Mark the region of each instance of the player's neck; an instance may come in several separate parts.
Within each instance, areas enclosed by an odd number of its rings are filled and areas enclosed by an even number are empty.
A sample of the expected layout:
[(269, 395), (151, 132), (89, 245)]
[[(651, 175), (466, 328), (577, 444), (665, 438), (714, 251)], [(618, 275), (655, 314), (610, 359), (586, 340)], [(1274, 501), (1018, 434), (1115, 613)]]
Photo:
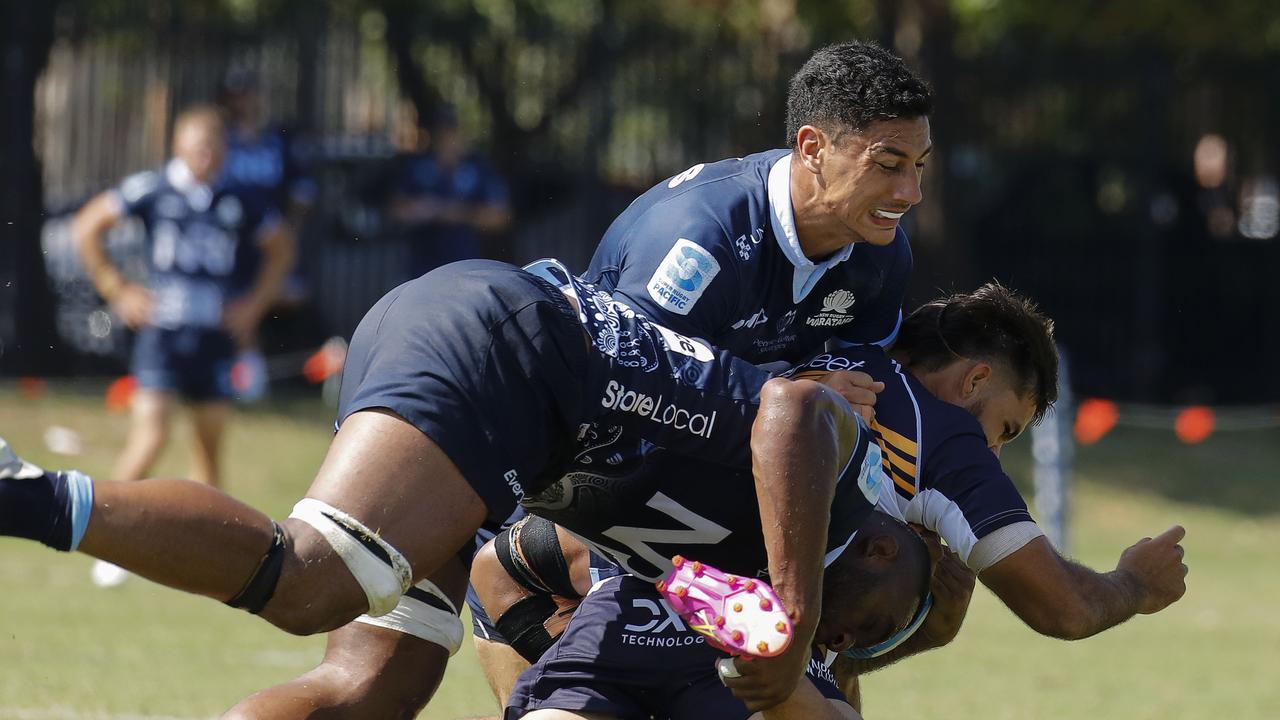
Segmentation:
[(791, 196), (796, 234), (802, 252), (809, 260), (820, 261), (849, 245), (862, 239), (836, 217), (822, 202), (817, 180), (809, 173), (793, 173), (790, 182)]

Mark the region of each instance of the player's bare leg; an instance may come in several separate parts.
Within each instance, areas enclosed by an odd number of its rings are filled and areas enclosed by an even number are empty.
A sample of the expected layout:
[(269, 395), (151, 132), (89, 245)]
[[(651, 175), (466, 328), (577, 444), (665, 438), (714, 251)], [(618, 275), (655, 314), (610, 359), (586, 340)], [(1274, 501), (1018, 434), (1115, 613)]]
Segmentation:
[[(171, 425), (175, 399), (172, 392), (156, 390), (142, 389), (135, 393), (130, 407), (130, 424), (124, 448), (116, 460), (114, 471), (116, 479), (127, 481), (139, 480), (146, 476), (165, 447)], [(91, 567), (91, 578), (95, 585), (106, 588), (115, 587), (128, 580), (130, 573), (124, 569), (109, 562), (99, 560)]]
[[(414, 717), (423, 709), (443, 678), (449, 654), (445, 648), (410, 634), (361, 622), (353, 622), (329, 633), (324, 658), (317, 667), (293, 680), (261, 691), (244, 700), (223, 715), (222, 720), (256, 720), (261, 717), (279, 720), (301, 720), (321, 715), (332, 720), (359, 720)], [(465, 598), (466, 572), (460, 560), (454, 558), (429, 579), (457, 605)]]
[(232, 411), (232, 403), (225, 401), (196, 403), (191, 405), (189, 411), (191, 416), (193, 437), (191, 475), (192, 480), (217, 488), (221, 488), (220, 449), (226, 426)]
[(130, 425), (124, 448), (114, 464), (113, 478), (124, 481), (138, 480), (145, 477), (165, 446), (172, 417), (174, 398), (172, 392), (144, 389), (140, 389), (134, 395), (131, 405)]
[(496, 642), (473, 636), (477, 656), (492, 692), (500, 706), (504, 706), (509, 698), (519, 676), (530, 667), (530, 663), (509, 645)]
[[(94, 482), (74, 473), (38, 474), (37, 479), (0, 481), (0, 526), (6, 534), (34, 539), (60, 549), (77, 549), (168, 586), (226, 601), (242, 595), (240, 605), (257, 607), (266, 620), (292, 633), (307, 634), (338, 628), (370, 608), (371, 601), (394, 605), (410, 581), (433, 575), (471, 538), (487, 513), (483, 503), (439, 446), (404, 420), (383, 411), (363, 411), (350, 415), (339, 430), (307, 497), (332, 507), (312, 506), (310, 519), (292, 517), (275, 526), (266, 515), (212, 488), (189, 481)], [(62, 484), (47, 480), (54, 474), (63, 479)], [(252, 602), (245, 600), (243, 591), (252, 591)]]

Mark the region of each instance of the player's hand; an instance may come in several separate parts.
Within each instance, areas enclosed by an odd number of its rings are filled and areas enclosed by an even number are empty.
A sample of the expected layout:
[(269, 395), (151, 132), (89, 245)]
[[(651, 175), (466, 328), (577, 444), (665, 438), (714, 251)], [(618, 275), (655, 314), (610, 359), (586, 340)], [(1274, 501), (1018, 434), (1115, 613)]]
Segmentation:
[(148, 324), (152, 315), (153, 299), (149, 290), (142, 286), (135, 283), (128, 282), (122, 285), (109, 302), (109, 306), (125, 323), (130, 328), (136, 330)]
[(977, 574), (967, 567), (956, 553), (946, 548), (941, 548), (941, 557), (935, 568), (931, 583), (934, 604), (919, 631), (932, 647), (940, 647), (952, 641), (961, 629), (976, 584)]
[(225, 330), (232, 336), (238, 347), (242, 349), (250, 347), (254, 344), (257, 328), (264, 311), (255, 303), (246, 298), (229, 301), (223, 306), (222, 324)]
[(1126, 573), (1136, 581), (1143, 591), (1143, 598), (1136, 612), (1143, 614), (1151, 614), (1159, 611), (1180, 599), (1186, 592), (1185, 578), (1189, 569), (1183, 562), (1185, 549), (1179, 544), (1186, 534), (1182, 526), (1174, 526), (1155, 538), (1144, 538), (1123, 552), (1117, 566), (1117, 571)]
[(730, 659), (740, 676), (735, 678), (721, 673), (722, 681), (740, 701), (744, 703), (751, 712), (766, 710), (786, 701), (795, 691), (806, 670), (811, 653), (810, 644), (796, 637), (783, 654), (770, 658), (750, 658), (742, 656)]
[(883, 382), (876, 381), (869, 375), (863, 372), (838, 370), (813, 379), (833, 389), (847, 400), (868, 425), (874, 418), (874, 407), (877, 394), (883, 390), (885, 386)]

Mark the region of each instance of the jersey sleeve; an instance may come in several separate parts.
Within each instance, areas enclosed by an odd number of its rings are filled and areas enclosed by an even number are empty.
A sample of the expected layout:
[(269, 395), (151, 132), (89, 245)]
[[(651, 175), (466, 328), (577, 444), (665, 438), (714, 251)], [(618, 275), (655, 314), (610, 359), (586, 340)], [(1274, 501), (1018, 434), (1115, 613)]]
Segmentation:
[(716, 337), (736, 319), (738, 300), (744, 290), (740, 285), (731, 244), (718, 216), (707, 206), (687, 194), (669, 201), (656, 204), (631, 218), (628, 212), (618, 219), (627, 227), (610, 227), (593, 262), (591, 280), (597, 280), (620, 300), (656, 322), (682, 334), (698, 337)]
[(161, 174), (154, 171), (146, 171), (126, 177), (112, 192), (121, 215), (139, 216), (145, 214), (157, 196), (162, 186)]
[(979, 572), (1016, 550), (1041, 533), (1032, 518), (1022, 497), (990, 449), (975, 422), (973, 427), (946, 433), (940, 443), (930, 450), (926, 459), (925, 476), (928, 480), (922, 488), (907, 504), (906, 518), (938, 533), (969, 567)]
[(836, 339), (843, 344), (873, 344), (886, 347), (895, 340), (902, 320), (902, 308), (913, 267), (913, 256), (905, 233), (900, 228), (891, 246), (892, 254), (885, 266), (884, 277), (878, 297), (871, 305), (871, 311), (859, 315), (858, 319), (841, 330)]
[(573, 295), (579, 300), (579, 319), (588, 335), (592, 359), (582, 383), (589, 394), (598, 393), (599, 401), (590, 420), (604, 418), (654, 444), (680, 454), (695, 456), (716, 463), (742, 469), (751, 468), (749, 435), (759, 406), (760, 389), (773, 375), (744, 360), (654, 322), (605, 291), (570, 274), (557, 260), (540, 260), (523, 268)]

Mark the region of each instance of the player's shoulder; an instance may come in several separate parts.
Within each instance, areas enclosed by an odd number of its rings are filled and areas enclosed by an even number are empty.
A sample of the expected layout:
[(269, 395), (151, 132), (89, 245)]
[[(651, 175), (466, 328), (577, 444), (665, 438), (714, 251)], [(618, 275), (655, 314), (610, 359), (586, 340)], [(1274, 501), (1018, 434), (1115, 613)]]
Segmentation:
[(858, 371), (867, 373), (877, 380), (886, 382), (899, 372), (898, 366), (888, 356), (882, 347), (872, 344), (856, 344), (831, 349), (816, 354), (795, 366), (783, 375), (801, 380), (811, 376), (817, 376), (836, 371)]
[(162, 170), (152, 169), (132, 174), (124, 178), (119, 185), (119, 191), (124, 200), (130, 204), (135, 204), (149, 196), (165, 189), (168, 184)]
[(709, 163), (699, 163), (659, 183), (635, 200), (611, 229), (631, 235), (640, 229), (651, 227), (686, 227), (720, 231), (703, 233), (707, 239), (723, 236), (725, 242), (731, 242), (732, 227), (764, 218), (768, 206), (767, 183), (768, 173), (773, 164), (789, 151), (775, 150)]
[(962, 445), (972, 445), (976, 451), (989, 452), (986, 446), (985, 434), (977, 418), (966, 409), (938, 398), (927, 390), (912, 374), (906, 373), (907, 381), (918, 409), (919, 419), (926, 451), (932, 448), (937, 448), (945, 443), (958, 441)]

